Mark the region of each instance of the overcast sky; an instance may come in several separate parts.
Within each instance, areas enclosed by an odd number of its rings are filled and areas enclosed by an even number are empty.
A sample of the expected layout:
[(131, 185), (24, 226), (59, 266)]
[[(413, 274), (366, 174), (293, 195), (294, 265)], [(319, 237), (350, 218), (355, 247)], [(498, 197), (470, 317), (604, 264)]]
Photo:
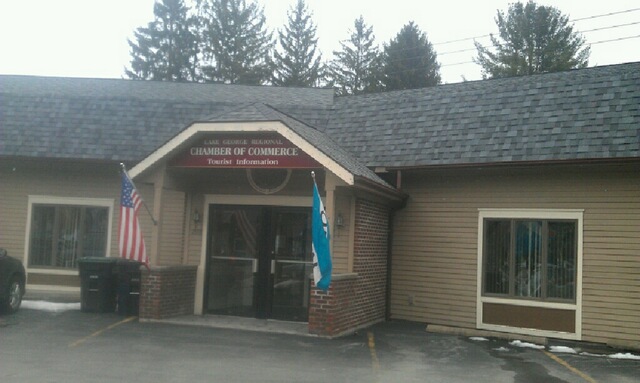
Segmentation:
[[(109, 78), (121, 78), (131, 58), (127, 41), (137, 27), (144, 26), (153, 19), (153, 0), (0, 0), (0, 74), (9, 74)], [(497, 9), (506, 10), (511, 0), (443, 0), (439, 1), (401, 0), (306, 0), (318, 29), (319, 47), (325, 59), (331, 59), (333, 50), (339, 49), (339, 41), (346, 39), (355, 19), (361, 14), (373, 30), (379, 44), (389, 42), (407, 22), (414, 21), (434, 45), (441, 67), (443, 82), (460, 82), (464, 78), (475, 81), (481, 78), (479, 66), (471, 62), (475, 52), (472, 36), (485, 45), (489, 43), (488, 37), (481, 37), (498, 31), (494, 20)], [(575, 21), (574, 25), (591, 44), (590, 66), (640, 61), (640, 2), (636, 0), (539, 0), (538, 5), (554, 5)], [(296, 0), (258, 0), (264, 8), (269, 27), (274, 31), (286, 23), (286, 11)]]

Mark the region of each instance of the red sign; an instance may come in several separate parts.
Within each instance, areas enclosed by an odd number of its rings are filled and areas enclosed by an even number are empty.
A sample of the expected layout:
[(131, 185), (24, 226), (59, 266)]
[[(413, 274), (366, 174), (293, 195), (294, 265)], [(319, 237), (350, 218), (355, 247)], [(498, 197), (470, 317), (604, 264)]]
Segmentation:
[(316, 168), (321, 166), (318, 162), (289, 141), (276, 134), (263, 135), (241, 136), (228, 135), (224, 136), (216, 135), (205, 137), (176, 157), (172, 164), (177, 167), (214, 168)]

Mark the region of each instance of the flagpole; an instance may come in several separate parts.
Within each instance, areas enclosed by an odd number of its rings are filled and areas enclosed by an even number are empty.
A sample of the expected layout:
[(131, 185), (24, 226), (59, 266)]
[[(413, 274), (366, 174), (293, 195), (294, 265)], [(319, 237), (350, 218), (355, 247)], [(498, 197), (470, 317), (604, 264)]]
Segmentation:
[[(149, 215), (155, 227), (158, 224), (150, 210), (141, 195), (140, 194), (140, 199), (142, 203)], [(120, 163), (121, 169), (124, 174), (128, 179), (136, 190), (138, 190), (137, 188), (128, 174), (128, 173), (124, 164), (125, 163)]]

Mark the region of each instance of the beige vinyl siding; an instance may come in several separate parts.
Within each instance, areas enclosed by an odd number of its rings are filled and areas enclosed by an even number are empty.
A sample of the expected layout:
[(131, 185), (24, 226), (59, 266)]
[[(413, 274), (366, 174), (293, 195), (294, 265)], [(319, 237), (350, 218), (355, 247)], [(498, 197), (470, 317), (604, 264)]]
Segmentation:
[[(337, 195), (335, 199), (335, 210), (336, 217), (331, 217), (333, 231), (331, 234), (333, 240), (332, 255), (332, 264), (334, 273), (345, 273), (349, 272), (348, 267), (348, 261), (350, 250), (350, 233), (351, 227), (350, 223), (351, 205), (351, 197)], [(343, 226), (339, 229), (335, 224), (338, 213), (342, 214), (343, 220)]]
[(475, 327), (476, 281), (477, 211), (470, 207), (465, 208), (457, 207), (451, 211), (438, 206), (430, 199), (435, 197), (441, 200), (441, 207), (449, 197), (447, 191), (441, 191), (436, 195), (431, 190), (426, 194), (420, 194), (420, 190), (413, 190), (413, 183), (412, 190), (403, 190), (411, 194), (406, 208), (398, 212), (394, 221), (394, 232), (392, 256), (392, 285), (391, 310), (393, 318), (466, 327)]
[(200, 260), (203, 243), (202, 242), (202, 233), (201, 229), (192, 229), (188, 237), (187, 252), (187, 257), (184, 262), (185, 264), (190, 265), (194, 265), (196, 266), (200, 264)]
[(637, 163), (620, 165), (544, 166), (521, 168), (478, 168), (403, 174), (403, 191), (410, 195), (406, 207), (396, 214), (393, 244), (391, 309), (393, 318), (473, 328), (476, 323), (478, 209), (504, 208), (515, 209), (584, 209), (582, 339), (597, 342), (620, 343), (640, 340), (640, 167)]
[[(149, 211), (154, 212), (153, 211), (154, 203), (154, 185), (141, 183), (134, 180), (136, 187), (144, 202), (149, 209), (148, 212), (144, 206), (141, 206), (138, 213), (138, 217), (141, 231), (144, 238), (148, 257), (150, 257), (150, 251), (154, 225), (152, 218)], [(120, 191), (118, 188), (118, 198), (116, 201), (116, 210), (114, 213), (114, 218), (116, 229), (119, 224), (120, 214)], [(119, 233), (115, 232), (115, 246), (112, 251), (112, 256), (119, 256), (118, 239)], [(157, 216), (153, 218), (157, 220)]]
[(203, 196), (199, 194), (199, 195), (191, 195), (191, 210), (187, 216), (191, 215), (196, 210), (200, 213), (201, 218), (199, 223), (194, 223), (192, 219), (187, 219), (186, 226), (186, 248), (185, 250), (186, 258), (183, 263), (190, 265), (199, 265), (201, 258), (201, 254), (203, 243), (203, 227), (206, 220), (204, 216), (205, 209)]
[[(22, 260), (25, 255), (25, 233), (27, 217), (29, 186), (37, 183), (35, 177), (26, 172), (21, 169), (20, 173), (16, 171), (12, 171), (12, 165), (3, 163), (0, 163), (0, 205), (0, 246), (6, 249), (9, 255)], [(42, 193), (44, 189), (39, 188)]]
[(160, 218), (160, 242), (158, 260), (158, 265), (178, 265), (183, 263), (183, 241), (185, 217), (185, 192), (170, 190), (164, 190), (162, 201), (162, 214)]

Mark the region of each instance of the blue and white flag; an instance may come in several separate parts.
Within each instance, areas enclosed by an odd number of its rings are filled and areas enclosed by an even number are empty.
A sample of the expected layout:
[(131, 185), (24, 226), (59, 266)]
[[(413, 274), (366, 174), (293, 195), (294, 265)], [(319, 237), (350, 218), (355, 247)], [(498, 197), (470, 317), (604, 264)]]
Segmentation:
[(329, 240), (329, 230), (328, 221), (322, 201), (320, 197), (314, 177), (313, 209), (312, 207), (312, 242), (313, 264), (313, 274), (316, 287), (324, 291), (328, 290), (331, 278), (332, 265), (331, 260)]

